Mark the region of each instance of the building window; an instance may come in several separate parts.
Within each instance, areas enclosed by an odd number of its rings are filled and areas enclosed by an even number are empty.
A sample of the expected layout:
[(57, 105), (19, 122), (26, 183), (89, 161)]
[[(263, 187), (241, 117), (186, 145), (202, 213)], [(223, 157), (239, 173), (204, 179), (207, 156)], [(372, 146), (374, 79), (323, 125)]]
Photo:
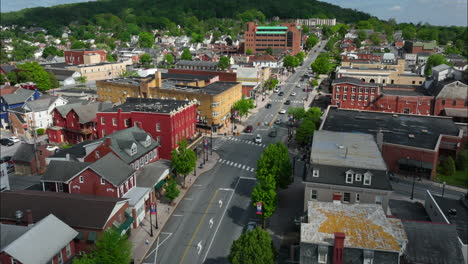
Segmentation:
[(371, 93), (375, 93), (375, 88), (371, 88)]
[(156, 126), (156, 131), (159, 132), (161, 131), (160, 123), (157, 123)]
[(160, 145), (161, 141), (161, 136), (157, 136), (157, 141)]
[(445, 105), (445, 100), (442, 100), (442, 105)]
[(346, 101), (347, 99), (347, 95), (345, 93), (343, 96), (343, 100)]
[(105, 180), (102, 178), (100, 179), (101, 185), (105, 185)]
[(356, 91), (356, 87), (352, 87), (352, 93), (355, 93)]
[(136, 144), (133, 144), (131, 148), (131, 152), (130, 153), (132, 156), (136, 154), (137, 152), (137, 148)]
[(106, 136), (106, 134), (105, 129), (102, 129), (102, 137)]
[(319, 170), (318, 169), (314, 169), (313, 172), (313, 177), (319, 177)]
[(328, 262), (327, 260), (328, 246), (320, 245), (318, 248), (318, 263), (321, 264), (326, 264)]
[(120, 186), (120, 192), (122, 196), (124, 193), (123, 185)]
[(375, 251), (368, 250), (364, 250), (363, 253), (363, 257), (364, 259), (363, 264), (373, 264), (374, 252)]
[(360, 202), (360, 195), (361, 194), (357, 193), (356, 194), (355, 202), (358, 203)]
[(362, 95), (358, 95), (358, 101), (362, 101)]
[(380, 206), (383, 202), (383, 196), (375, 196), (375, 202), (376, 204), (380, 204)]
[(338, 94), (336, 94), (335, 99), (338, 100), (340, 99), (340, 95)]
[(356, 174), (355, 181), (361, 181), (362, 177), (362, 174)]
[(347, 171), (346, 174), (346, 183), (352, 184), (353, 182), (353, 180), (354, 172), (350, 170), (351, 171)]
[(351, 202), (351, 194), (347, 192), (344, 192), (343, 201), (348, 203)]
[(128, 182), (129, 181), (125, 182), (125, 187), (127, 191), (129, 188), (129, 186)]
[(338, 85), (336, 88), (336, 92), (340, 92), (340, 87)]
[(348, 91), (348, 87), (346, 85), (344, 88), (344, 92), (347, 92)]
[(60, 251), (58, 255), (58, 262), (59, 264), (63, 264), (63, 258), (62, 251)]
[(363, 89), (362, 87), (359, 87), (359, 93), (362, 93)]
[(318, 195), (318, 194), (317, 190), (311, 190), (311, 198), (312, 200), (316, 200)]
[(112, 118), (112, 120), (113, 126), (117, 126), (117, 119), (116, 118)]
[(371, 180), (372, 174), (370, 172), (366, 172), (364, 175), (364, 180), (363, 184), (366, 185), (371, 185)]
[(103, 117), (101, 117), (101, 124), (104, 125), (105, 123), (105, 118)]
[(124, 119), (124, 123), (125, 127), (129, 127), (130, 124), (129, 119)]
[(369, 93), (369, 88), (365, 88), (365, 93)]
[(452, 105), (455, 106), (456, 104), (456, 100), (453, 100)]
[(79, 183), (84, 183), (84, 177), (83, 176), (79, 176)]
[(351, 95), (351, 100), (354, 101), (355, 99), (355, 95), (353, 95), (355, 94)]
[(365, 95), (364, 97), (364, 101), (368, 101), (368, 95)]
[(71, 248), (69, 243), (66, 247), (66, 254), (67, 258), (70, 258), (71, 256)]

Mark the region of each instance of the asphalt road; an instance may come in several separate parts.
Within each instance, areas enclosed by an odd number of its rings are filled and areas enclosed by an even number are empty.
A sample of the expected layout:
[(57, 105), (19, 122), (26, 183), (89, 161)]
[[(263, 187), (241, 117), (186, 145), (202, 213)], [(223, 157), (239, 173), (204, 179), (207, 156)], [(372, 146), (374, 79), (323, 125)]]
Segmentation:
[[(411, 197), (413, 180), (410, 176), (406, 179), (399, 179), (398, 181), (392, 180), (391, 184), (393, 189), (393, 195), (402, 195), (407, 197)], [(426, 190), (430, 190), (432, 194), (442, 195), (442, 188), (437, 186), (432, 185), (427, 183), (423, 183), (417, 180), (416, 178), (414, 190), (414, 199), (424, 200), (426, 194)], [(459, 199), (462, 196), (466, 194), (466, 191), (465, 193), (445, 188), (444, 193), (444, 197), (455, 199)]]

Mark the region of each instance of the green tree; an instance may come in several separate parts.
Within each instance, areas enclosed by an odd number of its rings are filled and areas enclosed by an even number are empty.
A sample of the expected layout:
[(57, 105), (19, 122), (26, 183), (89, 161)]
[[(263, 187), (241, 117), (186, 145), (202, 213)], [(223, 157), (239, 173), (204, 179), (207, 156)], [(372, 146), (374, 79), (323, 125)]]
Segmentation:
[(140, 60), (140, 64), (145, 67), (151, 67), (152, 61), (152, 59), (150, 55), (146, 53), (145, 53), (141, 55)]
[(76, 41), (72, 43), (71, 48), (72, 49), (82, 49), (86, 48), (86, 44), (84, 42), (80, 41)]
[(22, 41), (13, 41), (12, 45), (13, 49), (11, 53), (11, 59), (15, 61), (20, 61), (33, 58), (34, 56), (34, 52), (38, 49), (34, 46), (32, 46)]
[(255, 108), (253, 100), (248, 98), (242, 98), (234, 103), (233, 105), (233, 109), (236, 110), (241, 118), (248, 115), (250, 109), (254, 109)]
[(138, 41), (140, 47), (145, 48), (149, 48), (153, 47), (154, 41), (154, 37), (152, 33), (146, 32), (142, 32), (137, 36), (139, 36)]
[(373, 45), (380, 45), (381, 40), (380, 39), (378, 34), (376, 33), (374, 33), (370, 35), (370, 40), (372, 41)]
[(310, 119), (304, 119), (297, 129), (296, 130), (296, 136), (295, 138), (298, 143), (302, 145), (309, 143), (314, 131), (316, 130), (316, 126), (314, 122)]
[(320, 108), (316, 107), (311, 107), (313, 108), (308, 109), (304, 116), (306, 119), (310, 120), (315, 123), (313, 124), (319, 125), (320, 123), (320, 119), (322, 115), (322, 112)]
[(49, 78), (51, 84), (51, 88), (58, 88), (60, 86), (59, 82), (56, 77), (52, 72), (48, 72)]
[(301, 64), (304, 60), (306, 56), (305, 52), (301, 51), (299, 52), (295, 55), (296, 59), (297, 57), (299, 61)]
[(251, 49), (249, 47), (246, 51), (246, 55), (252, 55), (253, 53)]
[(300, 62), (298, 58), (294, 56), (288, 55), (286, 55), (283, 60), (283, 66), (287, 68), (288, 70), (288, 71), (295, 67), (299, 66)]
[(456, 170), (455, 162), (451, 156), (449, 156), (443, 161), (442, 161), (441, 165), (442, 169), (441, 173), (446, 176), (451, 176), (455, 174)]
[(219, 60), (218, 65), (216, 66), (222, 70), (224, 70), (230, 67), (230, 58), (226, 56), (222, 56)]
[[(292, 169), (288, 149), (282, 142), (279, 142), (274, 144), (270, 144), (266, 147), (259, 160), (257, 160), (257, 178), (259, 183), (264, 187), (275, 189), (279, 187), (284, 189), (287, 188), (290, 183), (292, 183)], [(267, 181), (271, 180), (270, 175), (275, 182), (271, 184)]]
[(306, 112), (304, 108), (302, 107), (290, 107), (288, 110), (288, 114), (293, 115), (296, 120), (301, 120), (306, 116)]
[(275, 263), (275, 258), (276, 252), (271, 239), (270, 235), (267, 231), (257, 228), (252, 231), (247, 232), (241, 235), (237, 240), (233, 241), (228, 258), (229, 262), (233, 264), (270, 264)]
[(448, 64), (448, 62), (444, 56), (440, 54), (434, 54), (430, 55), (427, 61), (424, 72), (426, 76), (428, 76), (432, 75), (432, 68), (439, 65), (444, 64)]
[(325, 38), (329, 38), (333, 33), (330, 27), (328, 26), (323, 26), (322, 29), (322, 33), (324, 37)]
[(367, 39), (367, 33), (365, 31), (361, 30), (359, 30), (358, 33), (358, 40), (359, 38), (362, 42), (363, 41)]
[(279, 83), (279, 81), (275, 78), (271, 78), (269, 79), (265, 82), (265, 83), (264, 87), (268, 90), (273, 90)]
[(47, 58), (49, 55), (56, 56), (63, 56), (63, 51), (62, 51), (58, 49), (54, 46), (47, 46), (43, 51), (42, 56), (43, 58)]
[(46, 91), (52, 88), (51, 80), (48, 73), (36, 62), (27, 62), (16, 67), (21, 70), (23, 70), (18, 72), (19, 81), (24, 82), (34, 82), (41, 91)]
[(315, 35), (309, 35), (306, 41), (306, 49), (309, 50), (313, 48), (319, 41), (319, 38)]
[(328, 73), (330, 69), (330, 65), (329, 61), (328, 56), (319, 56), (311, 65), (312, 70), (317, 73), (320, 74), (328, 74)]
[(184, 60), (192, 60), (192, 56), (189, 49), (187, 48), (185, 48), (182, 53), (181, 55), (181, 59)]
[(413, 40), (415, 38), (416, 34), (416, 28), (412, 25), (411, 25), (402, 29), (402, 37), (406, 40)]
[(302, 25), (302, 34), (305, 35), (309, 33), (310, 32), (310, 28), (308, 26), (304, 25)]
[(174, 62), (174, 56), (170, 53), (169, 53), (165, 55), (164, 60), (167, 65), (168, 63), (168, 66), (172, 65)]
[(18, 83), (18, 77), (16, 72), (14, 71), (12, 71), (6, 74), (7, 81), (8, 80), (12, 86), (13, 85), (14, 85)]
[(128, 240), (126, 235), (122, 235), (114, 228), (112, 228), (107, 230), (100, 236), (96, 242), (95, 249), (91, 252), (87, 254), (80, 258), (74, 258), (73, 263), (74, 264), (106, 263), (121, 264), (126, 264), (130, 263), (132, 256), (132, 244)]
[(313, 87), (319, 86), (319, 83), (317, 79), (313, 79), (310, 84), (311, 84), (312, 88)]
[(273, 55), (273, 49), (271, 47), (267, 47), (265, 51), (265, 54)]
[(468, 169), (468, 150), (466, 149), (464, 150), (463, 150), (457, 155), (456, 160), (456, 166), (457, 170), (459, 170), (463, 171), (467, 169)]
[(203, 34), (199, 34), (194, 32), (191, 35), (191, 42), (194, 43), (200, 43), (204, 41), (204, 36)]
[(178, 189), (176, 181), (172, 178), (171, 178), (167, 180), (164, 186), (165, 192), (165, 197), (171, 202), (179, 196), (180, 192), (180, 190)]
[[(272, 188), (268, 188), (261, 184), (257, 184), (254, 189), (251, 195), (251, 198), (253, 202), (253, 206), (256, 207), (258, 201), (262, 203), (262, 216), (261, 214), (262, 222), (262, 226), (265, 227), (265, 220), (271, 217), (275, 211), (277, 207), (277, 195), (276, 190)], [(271, 182), (275, 182), (273, 177)]]
[(174, 170), (178, 175), (182, 175), (184, 179), (184, 187), (185, 185), (185, 180), (187, 175), (193, 171), (196, 165), (197, 158), (196, 154), (193, 150), (188, 148), (187, 140), (183, 139), (179, 144), (178, 148), (171, 151), (171, 163)]

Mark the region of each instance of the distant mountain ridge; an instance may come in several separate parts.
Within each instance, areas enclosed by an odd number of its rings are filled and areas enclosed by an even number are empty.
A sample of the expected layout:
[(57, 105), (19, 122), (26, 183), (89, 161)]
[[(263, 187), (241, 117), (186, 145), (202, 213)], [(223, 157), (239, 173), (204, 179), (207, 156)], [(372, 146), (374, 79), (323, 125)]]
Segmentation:
[(12, 1), (4, 0), (6, 1), (1, 1), (0, 5), (0, 9), (1, 13), (3, 13), (17, 11), (27, 8), (42, 7), (50, 7), (63, 4), (76, 3), (81, 2), (96, 1), (94, 0), (20, 0)]

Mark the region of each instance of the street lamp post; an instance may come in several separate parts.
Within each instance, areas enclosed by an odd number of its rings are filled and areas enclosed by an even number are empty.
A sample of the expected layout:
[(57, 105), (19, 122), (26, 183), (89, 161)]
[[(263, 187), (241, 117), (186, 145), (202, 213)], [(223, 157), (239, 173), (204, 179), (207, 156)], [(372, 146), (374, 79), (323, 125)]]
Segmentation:
[(214, 126), (212, 122), (211, 132), (210, 141), (210, 148), (211, 152), (210, 150), (210, 155), (214, 154), (213, 153), (213, 126)]
[(152, 215), (152, 203), (150, 199), (150, 236), (153, 237), (153, 230)]
[[(195, 150), (196, 157), (196, 161), (198, 161), (198, 147), (196, 147)], [(195, 163), (194, 172), (194, 176), (197, 176), (196, 171), (197, 166)]]
[(155, 216), (155, 228), (158, 229), (159, 228), (158, 223), (158, 216), (157, 211), (158, 213), (157, 208), (157, 203), (155, 203), (155, 213), (156, 211)]
[(445, 180), (443, 183), (442, 193), (442, 197), (444, 197), (445, 188), (446, 184)]

